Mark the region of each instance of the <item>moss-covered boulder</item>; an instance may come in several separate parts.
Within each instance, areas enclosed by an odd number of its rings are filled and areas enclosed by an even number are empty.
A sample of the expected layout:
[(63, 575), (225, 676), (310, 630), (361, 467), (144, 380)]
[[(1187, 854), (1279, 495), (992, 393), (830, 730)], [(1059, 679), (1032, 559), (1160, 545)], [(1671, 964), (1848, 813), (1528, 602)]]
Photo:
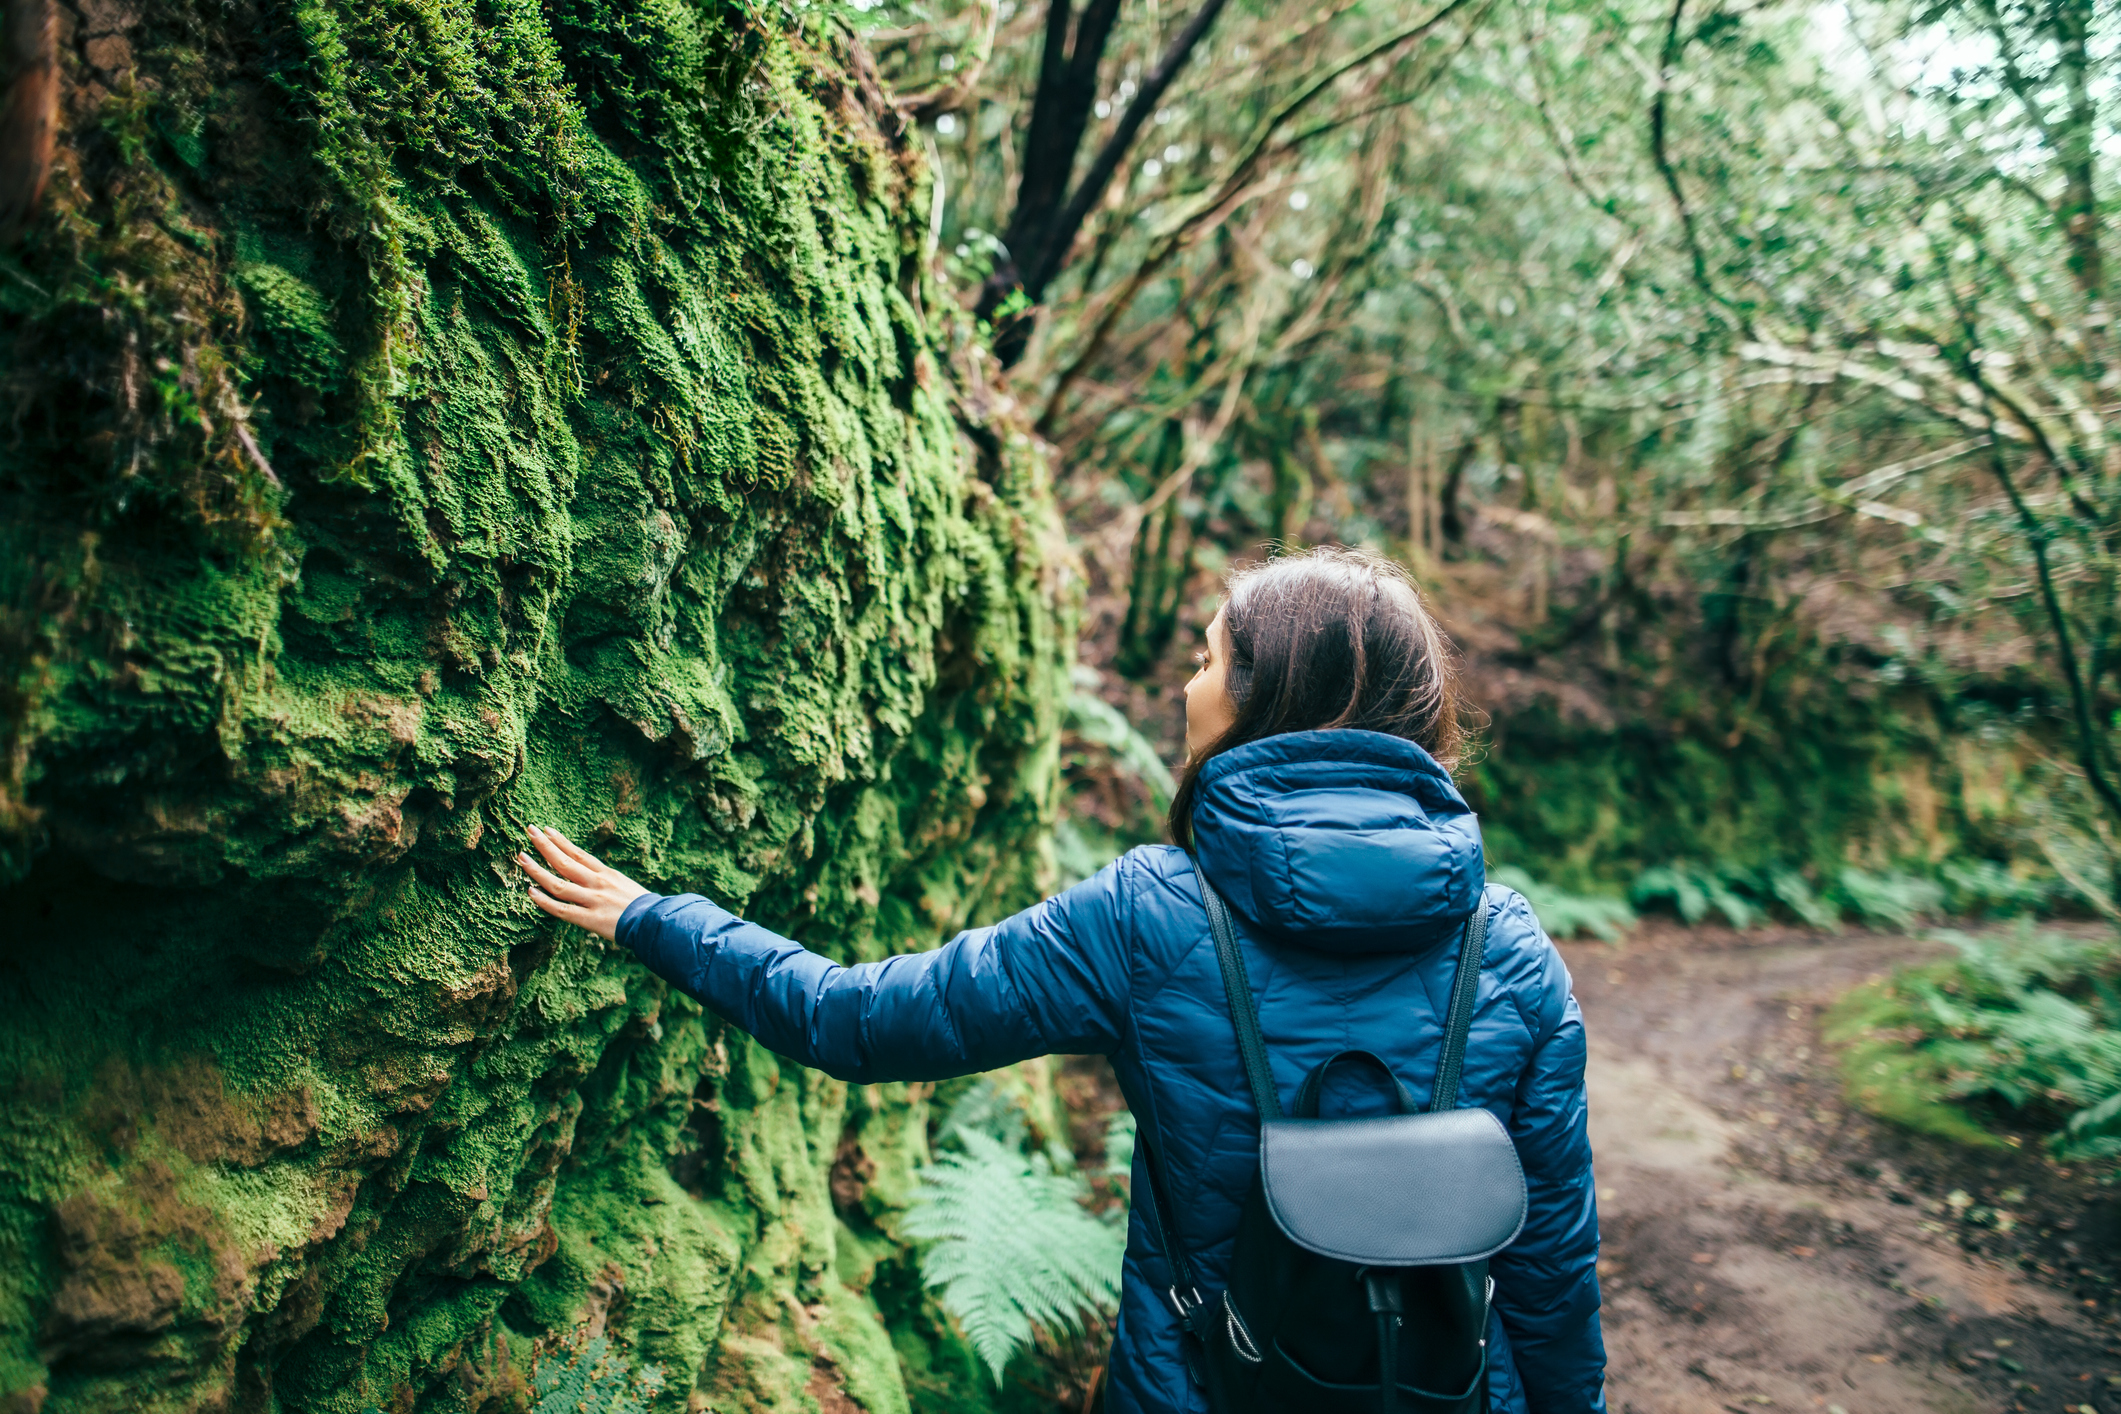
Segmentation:
[(923, 1148), (920, 1091), (848, 1088), (775, 1059), (595, 940), (535, 914), (510, 863), (528, 822), (554, 821), (654, 886), (701, 889), (849, 960), (928, 943), (1035, 890), (1067, 636), (1054, 525), (1038, 459), (963, 398), (925, 273), (932, 196), (917, 147), (835, 25), (808, 9), (683, 0), (64, 0), (56, 6), (61, 136), (39, 214), (0, 264), (0, 1191), (0, 1407), (26, 1411), (525, 1409), (530, 1367), (600, 1335), (633, 1368), (663, 1367), (666, 1409), (900, 1409), (907, 1396), (868, 1282), (903, 1265), (879, 1228)]

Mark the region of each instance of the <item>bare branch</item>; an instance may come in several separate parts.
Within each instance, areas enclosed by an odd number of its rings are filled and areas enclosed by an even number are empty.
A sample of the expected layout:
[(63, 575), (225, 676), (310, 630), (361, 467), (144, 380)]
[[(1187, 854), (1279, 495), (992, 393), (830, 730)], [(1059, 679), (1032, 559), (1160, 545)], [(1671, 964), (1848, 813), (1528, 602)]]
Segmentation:
[(972, 94), (991, 59), (1000, 15), (1000, 0), (979, 0), (984, 17), (970, 55), (948, 81), (922, 92), (898, 96), (896, 105), (916, 122), (926, 122), (941, 114), (959, 109)]
[(1189, 244), (1213, 221), (1222, 217), (1246, 192), (1254, 171), (1265, 158), (1276, 133), (1339, 78), (1386, 53), (1422, 39), (1458, 11), (1477, 3), (1483, 8), (1493, 0), (1449, 0), (1427, 19), (1366, 46), (1349, 57), (1325, 67), (1276, 107), (1262, 120), (1221, 181), (1153, 241), (1148, 255), (1108, 301), (1082, 350), (1060, 373), (1035, 427), (1046, 436), (1070, 385), (1102, 347), (1120, 316), (1161, 268)]

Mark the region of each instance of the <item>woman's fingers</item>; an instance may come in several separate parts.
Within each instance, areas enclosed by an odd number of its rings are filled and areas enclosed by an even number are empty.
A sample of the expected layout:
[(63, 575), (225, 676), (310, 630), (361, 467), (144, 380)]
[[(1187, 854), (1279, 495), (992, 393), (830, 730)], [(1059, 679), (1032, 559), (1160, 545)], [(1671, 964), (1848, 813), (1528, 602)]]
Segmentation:
[(554, 831), (543, 830), (532, 826), (533, 841), (554, 872), (583, 886), (591, 886), (598, 882), (602, 867), (593, 857), (581, 855), (579, 851), (570, 851), (563, 838)]
[(645, 891), (552, 828), (530, 826), (530, 838), (543, 862), (520, 850), (517, 857), (529, 880), (529, 894), (538, 907), (553, 916), (612, 940), (625, 908)]
[(579, 921), (579, 916), (588, 913), (586, 909), (554, 899), (535, 886), (528, 890), (532, 901), (545, 912), (564, 921), (575, 922)]
[(586, 886), (556, 876), (542, 868), (527, 853), (519, 853), (518, 859), (521, 866), (530, 877), (550, 895), (575, 903), (588, 903), (594, 892)]
[(519, 851), (518, 860), (530, 881), (528, 891), (533, 903), (547, 914), (612, 940), (624, 908), (642, 891), (624, 877), (578, 847), (556, 830), (532, 826), (529, 833), (543, 864), (526, 852)]
[(546, 832), (559, 844), (560, 848), (586, 867), (594, 870), (601, 874), (612, 872), (605, 863), (573, 842), (561, 832), (555, 830)]

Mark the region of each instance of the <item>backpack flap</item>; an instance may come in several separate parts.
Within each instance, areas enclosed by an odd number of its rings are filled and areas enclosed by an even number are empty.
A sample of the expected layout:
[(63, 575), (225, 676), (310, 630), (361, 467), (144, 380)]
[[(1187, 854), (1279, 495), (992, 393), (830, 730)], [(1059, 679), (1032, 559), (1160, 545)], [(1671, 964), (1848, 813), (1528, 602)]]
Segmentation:
[(1512, 1243), (1526, 1220), (1527, 1190), (1515, 1148), (1500, 1120), (1485, 1108), (1467, 1108), (1359, 1119), (1280, 1119), (1262, 1125), (1260, 1155), (1262, 1186), (1272, 1218), (1290, 1240), (1313, 1253), (1360, 1265), (1415, 1266), (1458, 1264), (1484, 1259)]

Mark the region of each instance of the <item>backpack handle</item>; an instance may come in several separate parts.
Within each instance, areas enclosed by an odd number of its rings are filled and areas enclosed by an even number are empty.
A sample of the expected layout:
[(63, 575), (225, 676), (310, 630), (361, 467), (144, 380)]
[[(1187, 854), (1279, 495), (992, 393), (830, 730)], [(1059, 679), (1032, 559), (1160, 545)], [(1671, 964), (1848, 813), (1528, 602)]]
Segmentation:
[(1318, 1119), (1325, 1075), (1332, 1067), (1343, 1061), (1366, 1061), (1389, 1080), (1401, 1115), (1418, 1113), (1421, 1108), (1408, 1088), (1381, 1058), (1367, 1051), (1352, 1050), (1339, 1053), (1318, 1065), (1305, 1080), (1291, 1111), (1291, 1119)]

